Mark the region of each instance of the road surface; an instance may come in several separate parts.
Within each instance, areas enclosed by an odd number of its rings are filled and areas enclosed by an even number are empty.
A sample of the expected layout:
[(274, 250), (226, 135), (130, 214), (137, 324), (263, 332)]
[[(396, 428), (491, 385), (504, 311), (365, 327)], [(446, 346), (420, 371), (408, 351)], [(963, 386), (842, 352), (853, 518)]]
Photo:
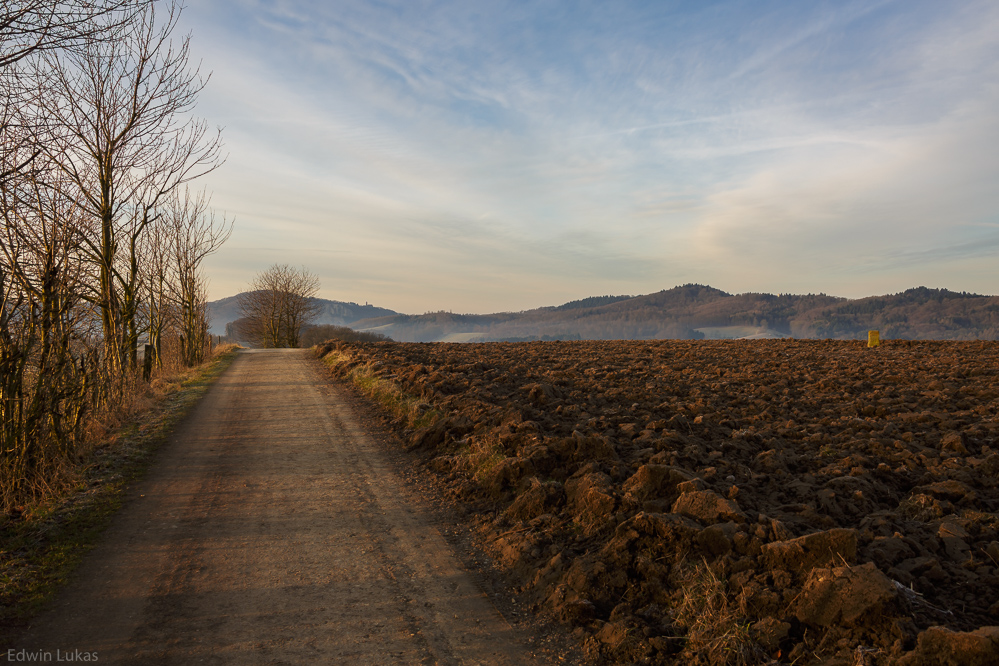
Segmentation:
[(419, 501), (398, 477), (381, 447), (371, 438), (336, 388), (328, 385), (310, 353), (299, 349), (242, 352), (164, 447), (147, 477), (130, 491), (130, 498), (105, 537), (49, 612), (37, 618), (18, 646), (31, 653), (94, 655), (100, 664), (535, 664), (520, 635), (500, 615), (457, 560)]

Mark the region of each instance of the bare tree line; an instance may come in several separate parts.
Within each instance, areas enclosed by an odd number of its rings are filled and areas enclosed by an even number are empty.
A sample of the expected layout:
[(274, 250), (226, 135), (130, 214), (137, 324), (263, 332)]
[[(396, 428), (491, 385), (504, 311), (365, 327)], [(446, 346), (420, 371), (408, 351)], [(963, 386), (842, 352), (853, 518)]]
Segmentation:
[(180, 5), (149, 0), (3, 0), (0, 6), (0, 87), (4, 93), (0, 119), (0, 213), (4, 217), (0, 244), (0, 502), (7, 512), (58, 484), (82, 450), (88, 434), (126, 412), (140, 381), (137, 348), (145, 340), (154, 364), (196, 365), (205, 359), (208, 325), (203, 260), (228, 238), (232, 223), (212, 213), (207, 195), (189, 190), (190, 183), (222, 163), (220, 133), (190, 114), (206, 80), (189, 62), (189, 36), (175, 36)]

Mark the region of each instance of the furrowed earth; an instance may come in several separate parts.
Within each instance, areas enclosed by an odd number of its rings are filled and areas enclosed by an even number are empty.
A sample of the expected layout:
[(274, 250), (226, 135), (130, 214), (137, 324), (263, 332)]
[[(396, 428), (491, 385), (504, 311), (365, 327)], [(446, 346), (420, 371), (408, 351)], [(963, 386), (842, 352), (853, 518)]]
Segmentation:
[(327, 343), (316, 350), (336, 377), (353, 382), (381, 405), (406, 442), (475, 523), (482, 543), (536, 613), (569, 625), (592, 661), (616, 663), (977, 664), (999, 664), (999, 356), (999, 343), (889, 341), (876, 348), (849, 341), (762, 340), (758, 341), (655, 341), (492, 343), (481, 344)]

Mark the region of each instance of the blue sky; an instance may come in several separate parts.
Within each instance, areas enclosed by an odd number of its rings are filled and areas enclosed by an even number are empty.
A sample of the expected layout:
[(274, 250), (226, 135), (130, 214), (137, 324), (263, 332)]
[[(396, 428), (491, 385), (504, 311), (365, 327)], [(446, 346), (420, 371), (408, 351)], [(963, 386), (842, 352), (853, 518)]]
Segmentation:
[(224, 130), (229, 162), (204, 180), (216, 207), (236, 217), (234, 236), (208, 263), (212, 298), (232, 295), (273, 262), (305, 266), (321, 276), (324, 297), (372, 303), (412, 314), (441, 309), (465, 312), (520, 310), (600, 294), (641, 294), (695, 281), (730, 291), (821, 292), (851, 297), (890, 293), (918, 285), (999, 294), (999, 3), (904, 0), (892, 2), (508, 2), (446, 1), (198, 0), (185, 10), (182, 25), (193, 34), (193, 52), (213, 74), (197, 112)]

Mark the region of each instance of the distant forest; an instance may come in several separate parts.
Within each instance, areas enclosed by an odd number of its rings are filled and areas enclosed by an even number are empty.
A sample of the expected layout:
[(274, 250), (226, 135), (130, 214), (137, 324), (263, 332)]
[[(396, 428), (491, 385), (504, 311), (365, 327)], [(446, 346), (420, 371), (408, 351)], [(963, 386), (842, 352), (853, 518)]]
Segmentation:
[(523, 312), (476, 315), (437, 312), (420, 315), (391, 314), (347, 323), (351, 328), (381, 333), (399, 341), (461, 341), (613, 339), (696, 339), (722, 337), (774, 337), (864, 339), (869, 329), (877, 329), (885, 339), (999, 340), (999, 297), (919, 287), (896, 294), (853, 300), (821, 294), (808, 295), (749, 293), (734, 295), (708, 286), (689, 284), (641, 296), (598, 296)]

